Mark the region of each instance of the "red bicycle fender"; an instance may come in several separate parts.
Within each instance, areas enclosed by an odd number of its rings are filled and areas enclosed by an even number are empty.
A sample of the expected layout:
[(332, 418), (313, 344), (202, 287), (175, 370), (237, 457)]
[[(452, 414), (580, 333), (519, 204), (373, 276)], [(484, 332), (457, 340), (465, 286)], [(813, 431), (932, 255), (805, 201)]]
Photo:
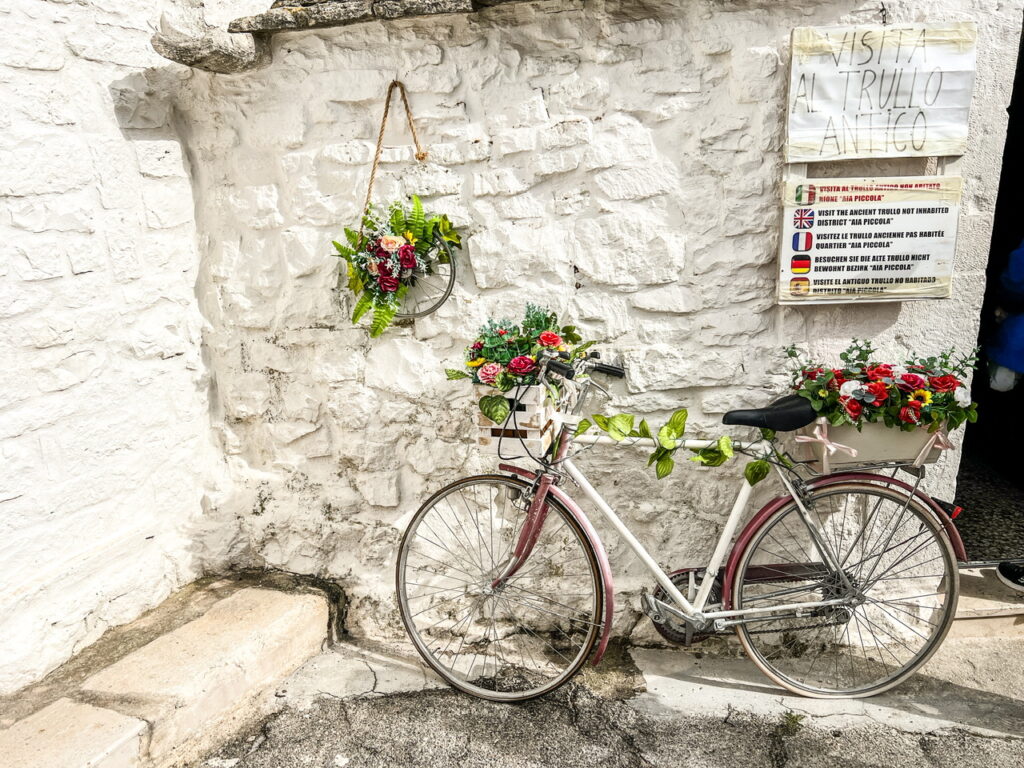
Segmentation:
[[(548, 490), (569, 512), (579, 524), (596, 554), (603, 584), (605, 598), (602, 632), (592, 663), (595, 667), (605, 654), (610, 637), (614, 612), (614, 584), (609, 561), (601, 539), (583, 510), (562, 490), (553, 484)], [(532, 482), (536, 477), (536, 473), (513, 465), (499, 464), (499, 471), (512, 473)]]
[[(808, 485), (813, 488), (824, 487), (853, 480), (866, 481), (888, 485), (892, 485), (913, 493), (924, 505), (932, 511), (946, 532), (958, 561), (966, 562), (967, 558), (963, 543), (954, 523), (944, 511), (928, 496), (919, 490), (915, 491), (912, 485), (896, 478), (868, 473), (851, 472), (831, 475), (812, 481)], [(790, 499), (790, 495), (782, 495), (771, 500), (754, 515), (743, 529), (732, 548), (728, 559), (723, 577), (722, 597), (724, 609), (731, 609), (732, 589), (735, 571), (740, 558), (758, 529), (764, 522)]]

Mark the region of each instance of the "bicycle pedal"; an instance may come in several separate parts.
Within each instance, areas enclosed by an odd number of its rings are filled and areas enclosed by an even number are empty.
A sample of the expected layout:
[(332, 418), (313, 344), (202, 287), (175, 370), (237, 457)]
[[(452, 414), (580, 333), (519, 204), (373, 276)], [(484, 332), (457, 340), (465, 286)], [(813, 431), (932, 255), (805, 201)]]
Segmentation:
[(660, 612), (654, 599), (647, 591), (644, 587), (641, 593), (641, 607), (644, 614), (653, 622), (658, 625), (664, 624), (667, 618)]

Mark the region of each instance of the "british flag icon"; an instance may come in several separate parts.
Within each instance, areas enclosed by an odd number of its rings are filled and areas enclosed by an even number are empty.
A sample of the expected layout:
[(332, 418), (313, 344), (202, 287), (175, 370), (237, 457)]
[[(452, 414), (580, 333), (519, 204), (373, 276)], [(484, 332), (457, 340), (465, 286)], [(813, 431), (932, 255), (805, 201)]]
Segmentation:
[(812, 233), (808, 232), (798, 232), (793, 234), (792, 243), (792, 250), (796, 252), (806, 252), (812, 249), (814, 241), (814, 237)]
[(801, 208), (794, 211), (793, 222), (796, 229), (804, 230), (813, 228), (815, 215), (813, 209), (807, 208)]

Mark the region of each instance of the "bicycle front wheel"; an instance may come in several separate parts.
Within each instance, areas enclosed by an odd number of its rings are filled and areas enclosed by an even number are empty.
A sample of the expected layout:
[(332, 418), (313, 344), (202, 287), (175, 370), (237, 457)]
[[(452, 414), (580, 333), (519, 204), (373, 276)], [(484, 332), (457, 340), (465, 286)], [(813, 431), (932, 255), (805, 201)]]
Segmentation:
[(767, 613), (750, 613), (736, 629), (746, 652), (768, 677), (793, 692), (810, 697), (863, 697), (883, 692), (903, 681), (921, 667), (940, 645), (954, 619), (959, 587), (958, 570), (953, 550), (933, 512), (912, 496), (872, 483), (848, 483), (812, 491), (806, 503), (810, 526), (792, 500), (763, 523), (741, 556), (733, 587), (734, 609), (775, 609)]
[(555, 498), (547, 498), (548, 515), (528, 561), (513, 575), (495, 587), (494, 583), (511, 560), (533, 496), (531, 484), (517, 478), (487, 475), (462, 479), (437, 492), (416, 513), (401, 541), (396, 575), (400, 612), (409, 635), (424, 661), (449, 684), (474, 696), (497, 701), (521, 701), (548, 693), (569, 680), (585, 663), (598, 637), (602, 619), (603, 587), (595, 551), (574, 517)]

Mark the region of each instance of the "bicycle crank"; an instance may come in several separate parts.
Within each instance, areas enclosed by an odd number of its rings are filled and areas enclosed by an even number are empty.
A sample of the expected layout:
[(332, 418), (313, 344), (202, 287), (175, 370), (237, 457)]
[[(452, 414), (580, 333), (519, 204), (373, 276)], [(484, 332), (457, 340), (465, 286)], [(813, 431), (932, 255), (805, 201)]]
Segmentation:
[[(671, 604), (671, 599), (659, 584), (652, 595), (644, 595), (642, 602), (645, 613), (652, 618), (656, 631), (672, 643), (688, 646), (702, 641), (719, 633), (708, 626), (699, 626), (690, 621), (666, 611), (657, 610), (658, 602)], [(704, 569), (681, 569), (669, 575), (671, 582), (691, 601), (695, 600), (698, 587), (704, 574)], [(714, 610), (720, 607), (722, 598), (720, 579), (716, 578), (709, 593), (706, 610)], [(648, 602), (654, 613), (648, 611)]]

